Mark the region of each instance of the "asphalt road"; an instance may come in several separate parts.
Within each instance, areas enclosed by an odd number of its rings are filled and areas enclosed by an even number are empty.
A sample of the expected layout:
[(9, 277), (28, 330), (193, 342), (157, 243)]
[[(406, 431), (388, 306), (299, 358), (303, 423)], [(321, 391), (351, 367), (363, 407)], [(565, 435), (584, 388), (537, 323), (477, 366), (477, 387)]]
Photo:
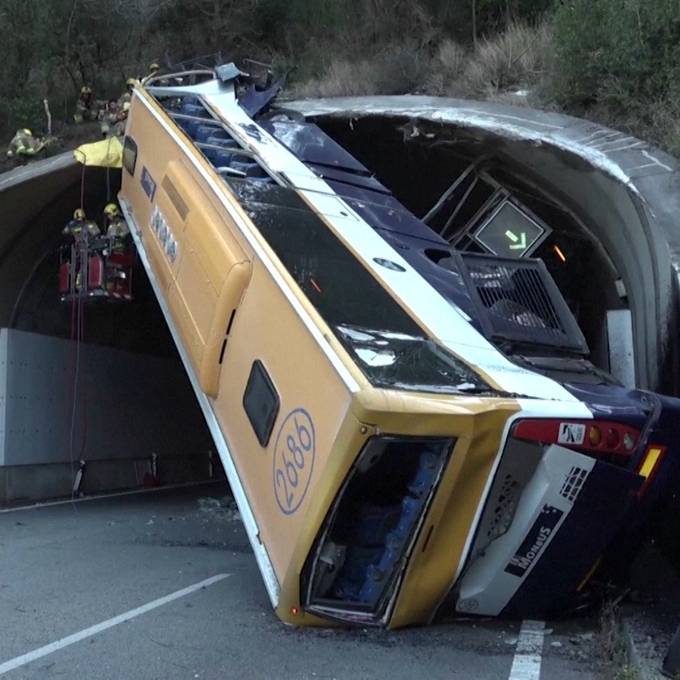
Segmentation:
[(273, 613), (237, 512), (221, 484), (0, 513), (0, 675), (10, 680), (40, 678), (122, 679), (149, 680), (249, 678), (377, 678), (404, 679), (473, 678), (477, 680), (537, 680), (537, 660), (540, 665), (540, 678), (554, 680), (584, 680), (600, 676), (594, 623), (584, 620), (546, 624), (547, 636), (527, 669), (518, 649), (520, 622), (471, 621), (393, 632), (359, 629), (332, 630), (300, 629), (283, 626)]

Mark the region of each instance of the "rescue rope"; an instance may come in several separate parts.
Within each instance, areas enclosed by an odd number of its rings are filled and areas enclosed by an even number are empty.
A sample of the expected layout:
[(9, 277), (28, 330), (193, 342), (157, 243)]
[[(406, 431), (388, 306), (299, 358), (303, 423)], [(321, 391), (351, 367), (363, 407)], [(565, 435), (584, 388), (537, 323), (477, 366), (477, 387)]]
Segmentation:
[(81, 185), (80, 204), (80, 208), (84, 210), (84, 204), (85, 182), (85, 177), (86, 165), (83, 163), (81, 173)]
[(87, 423), (86, 400), (82, 399), (80, 393), (81, 357), (81, 346), (84, 341), (85, 329), (85, 308), (83, 290), (82, 286), (76, 298), (72, 300), (72, 315), (71, 340), (75, 342), (75, 360), (72, 374), (71, 407), (69, 441), (69, 454), (71, 470), (71, 501), (75, 500), (76, 490), (75, 486), (76, 474), (75, 464), (76, 460), (75, 452), (76, 442), (76, 418), (79, 405), (80, 409), (82, 436), (82, 441), (79, 447), (80, 460), (83, 456), (87, 440)]
[(69, 440), (69, 453), (71, 472), (71, 500), (75, 500), (75, 458), (74, 453), (75, 441), (76, 417), (78, 402), (78, 393), (80, 373), (80, 341), (81, 309), (81, 294), (79, 293), (77, 299), (74, 297), (72, 301), (71, 330), (71, 342), (75, 341), (75, 359), (72, 374), (71, 401), (70, 427)]
[[(69, 441), (69, 453), (71, 472), (71, 501), (75, 500), (76, 487), (75, 483), (76, 479), (75, 460), (76, 418), (79, 402), (81, 407), (82, 442), (79, 448), (80, 459), (82, 459), (87, 443), (87, 424), (86, 401), (80, 397), (80, 377), (81, 345), (84, 340), (85, 328), (85, 316), (84, 293), (87, 289), (88, 285), (89, 270), (88, 251), (86, 246), (80, 253), (80, 268), (81, 284), (71, 302), (71, 341), (75, 343), (75, 363), (72, 373), (71, 406)], [(81, 171), (80, 208), (84, 211), (86, 162), (83, 162)], [(106, 168), (107, 204), (111, 199), (110, 168)], [(87, 246), (88, 234), (84, 232), (85, 243)], [(113, 138), (109, 138), (109, 147), (111, 143)], [(87, 261), (82, 261), (84, 256)]]
[[(111, 198), (110, 175), (110, 168), (107, 164), (106, 169), (106, 175), (107, 197), (107, 204), (111, 202)], [(111, 144), (113, 140), (113, 137), (108, 137), (107, 152), (106, 151), (107, 158), (110, 154), (110, 150)]]

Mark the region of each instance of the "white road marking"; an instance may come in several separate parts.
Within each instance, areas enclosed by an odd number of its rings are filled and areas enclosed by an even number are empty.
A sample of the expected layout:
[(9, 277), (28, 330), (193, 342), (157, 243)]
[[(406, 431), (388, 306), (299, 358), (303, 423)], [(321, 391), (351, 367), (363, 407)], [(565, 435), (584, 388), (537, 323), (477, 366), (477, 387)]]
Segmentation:
[(542, 654), (545, 632), (545, 622), (527, 620), (522, 622), (512, 667), (510, 673), (509, 680), (540, 680)]
[(605, 146), (620, 144), (627, 139), (622, 133), (614, 132), (601, 137), (599, 139), (588, 144), (593, 149), (603, 150)]
[(100, 494), (78, 498), (36, 503), (29, 505), (6, 508), (0, 509), (0, 514), (3, 514), (63, 505), (72, 505), (72, 504), (134, 495), (138, 495), (194, 487), (221, 483), (226, 485), (226, 480), (203, 480), (205, 481), (188, 482), (156, 487), (146, 488), (105, 494)]
[(122, 623), (129, 621), (152, 610), (228, 578), (232, 574), (222, 573), (155, 600), (100, 623), (73, 634), (0, 664), (0, 676), (9, 672), (104, 631)]

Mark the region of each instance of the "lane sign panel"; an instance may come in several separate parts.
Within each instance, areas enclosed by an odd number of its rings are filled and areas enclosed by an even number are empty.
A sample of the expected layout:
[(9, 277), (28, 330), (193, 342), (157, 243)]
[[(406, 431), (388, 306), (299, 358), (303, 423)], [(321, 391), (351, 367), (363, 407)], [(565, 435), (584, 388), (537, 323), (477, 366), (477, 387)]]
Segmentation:
[(529, 256), (545, 239), (550, 234), (550, 229), (539, 222), (508, 200), (505, 200), (479, 228), (474, 234), (474, 239), (489, 252), (498, 256), (520, 258)]

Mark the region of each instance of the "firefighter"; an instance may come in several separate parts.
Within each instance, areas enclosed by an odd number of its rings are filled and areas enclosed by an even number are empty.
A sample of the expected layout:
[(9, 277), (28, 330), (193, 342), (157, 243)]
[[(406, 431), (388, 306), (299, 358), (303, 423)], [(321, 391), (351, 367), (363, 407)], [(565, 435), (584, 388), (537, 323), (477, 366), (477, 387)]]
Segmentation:
[(63, 229), (62, 234), (73, 239), (76, 247), (71, 249), (72, 257), (76, 258), (74, 264), (76, 273), (75, 282), (75, 289), (80, 291), (82, 282), (82, 264), (89, 257), (88, 246), (88, 239), (96, 237), (100, 235), (100, 230), (96, 222), (87, 219), (85, 211), (81, 208), (77, 208), (73, 213), (73, 217)]
[(124, 253), (128, 247), (130, 232), (126, 221), (123, 217), (118, 206), (114, 203), (108, 203), (104, 209), (104, 219), (106, 227), (106, 235), (112, 239), (111, 251), (117, 253)]
[(10, 143), (7, 152), (7, 156), (11, 158), (17, 156), (21, 156), (30, 157), (34, 156), (42, 150), (45, 146), (45, 141), (41, 139), (34, 137), (32, 131), (28, 127), (17, 131)]
[(85, 212), (82, 208), (78, 208), (73, 212), (73, 217), (64, 228), (62, 233), (67, 236), (71, 236), (75, 242), (79, 244), (89, 238), (93, 238), (99, 236), (101, 232), (96, 222), (87, 219)]
[(107, 103), (101, 121), (101, 129), (103, 137), (116, 136), (120, 136), (124, 135), (126, 122), (129, 108), (129, 103), (124, 101), (121, 105), (121, 100), (112, 99)]
[(128, 78), (126, 82), (126, 90), (121, 96), (118, 101), (118, 108), (122, 110), (127, 102), (128, 105), (131, 101), (132, 95), (135, 85), (140, 81), (134, 78)]
[(140, 81), (142, 85), (145, 85), (148, 81), (156, 76), (160, 72), (160, 67), (158, 63), (154, 62), (149, 65), (149, 73), (144, 77)]
[(100, 113), (99, 103), (94, 98), (92, 89), (88, 86), (82, 86), (78, 101), (76, 105), (76, 112), (74, 115), (74, 121), (78, 124), (82, 123), (86, 121), (90, 122), (98, 120)]
[(124, 102), (122, 108), (117, 112), (115, 125), (114, 126), (114, 132), (116, 136), (123, 136), (125, 133), (126, 124), (130, 107), (130, 102)]
[(107, 255), (106, 266), (106, 288), (109, 293), (115, 293), (129, 296), (130, 292), (131, 273), (130, 264), (127, 257), (130, 247), (131, 236), (127, 223), (123, 217), (118, 206), (114, 203), (108, 203), (104, 209), (104, 222), (106, 226), (106, 235), (109, 239), (110, 244), (108, 250), (103, 254)]

